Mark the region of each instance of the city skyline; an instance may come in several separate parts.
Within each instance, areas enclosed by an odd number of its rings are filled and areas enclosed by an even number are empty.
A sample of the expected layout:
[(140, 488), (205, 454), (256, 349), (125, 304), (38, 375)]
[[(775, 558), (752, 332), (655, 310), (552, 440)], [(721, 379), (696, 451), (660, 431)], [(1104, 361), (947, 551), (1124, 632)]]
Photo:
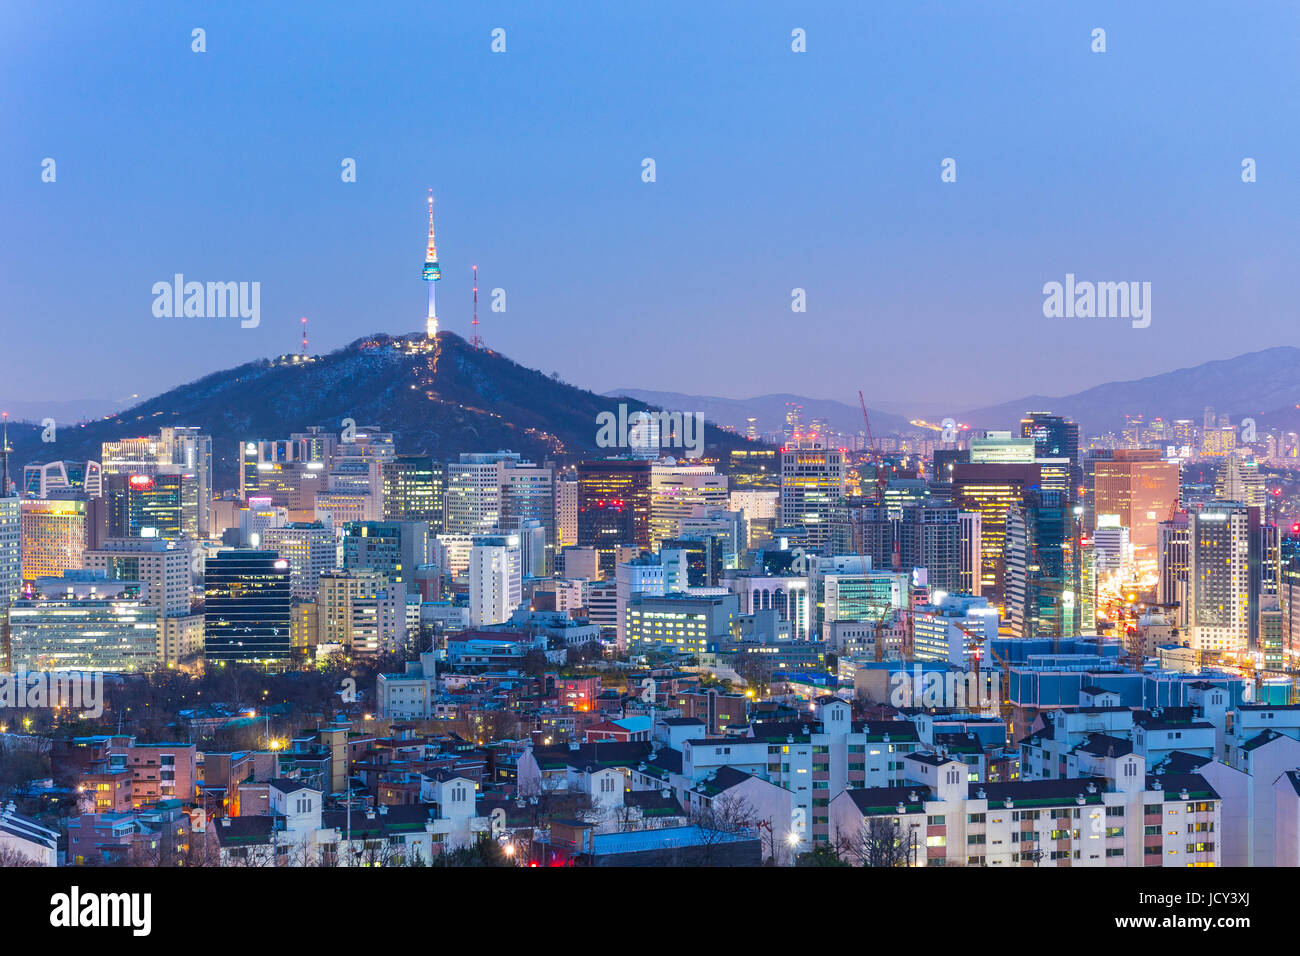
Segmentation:
[[(255, 358), (295, 351), (305, 314), (314, 351), (327, 352), (374, 332), (409, 333), (422, 327), (410, 256), (426, 186), (434, 185), (442, 238), (441, 327), (469, 337), (472, 264), (482, 271), (481, 334), (491, 347), (536, 363), (598, 393), (624, 386), (746, 397), (780, 391), (850, 401), (859, 387), (873, 398), (941, 402), (958, 409), (1149, 375), (1293, 341), (1284, 315), (1296, 242), (1283, 214), (1300, 184), (1287, 167), (1296, 131), (1277, 116), (1295, 83), (1280, 57), (1296, 25), (1269, 12), (1221, 23), (1193, 10), (1175, 17), (1107, 5), (1084, 13), (953, 4), (940, 11), (790, 11), (767, 5), (734, 16), (703, 11), (684, 32), (660, 15), (536, 14), (516, 6), (496, 16), (454, 11), (426, 33), (405, 31), (408, 9), (289, 20), (288, 14), (241, 7), (205, 13), (206, 51), (190, 50), (194, 14), (158, 8), (145, 32), (93, 12), (59, 27), (44, 70), (12, 38), (56, 28), (31, 7), (4, 11), (20, 92), (2, 106), (16, 141), (4, 156), (10, 265), (0, 283), (11, 313), (10, 346), (28, 360), (11, 370), (2, 401), (143, 397)], [(260, 282), (263, 318), (255, 329), (213, 319), (155, 318), (148, 289), (178, 272), (201, 281)], [(1106, 319), (1044, 318), (1042, 288), (1067, 276), (1095, 282), (1151, 282), (1149, 327)], [(987, 374), (1015, 341), (1033, 338), (1043, 358), (1008, 376)], [(623, 336), (586, 335), (591, 326), (643, 330), (646, 347), (626, 356)], [(829, 338), (862, 344), (833, 350), (773, 346)], [(98, 348), (51, 350), (49, 329)], [(1090, 32), (1104, 20), (1109, 46), (1094, 53)], [(383, 65), (361, 77), (347, 72), (358, 57)], [(124, 125), (125, 96), (148, 122)], [(1258, 162), (1258, 181), (1242, 182), (1243, 158)], [(807, 31), (807, 52), (791, 52), (794, 28)], [(807, 312), (791, 312), (792, 289), (805, 290)], [(436, 88), (437, 110), (409, 104)], [(56, 181), (42, 182), (43, 159), (56, 160)], [(506, 30), (506, 52), (491, 51), (495, 28)], [(948, 371), (915, 392), (936, 361)], [(642, 181), (644, 158), (655, 159), (656, 181)], [(942, 181), (944, 159), (955, 159), (956, 182)], [(506, 312), (492, 311), (494, 289), (503, 289)], [(563, 49), (565, 68), (539, 69)], [(744, 359), (720, 369), (716, 353)], [(1221, 55), (1249, 47), (1250, 60)]]

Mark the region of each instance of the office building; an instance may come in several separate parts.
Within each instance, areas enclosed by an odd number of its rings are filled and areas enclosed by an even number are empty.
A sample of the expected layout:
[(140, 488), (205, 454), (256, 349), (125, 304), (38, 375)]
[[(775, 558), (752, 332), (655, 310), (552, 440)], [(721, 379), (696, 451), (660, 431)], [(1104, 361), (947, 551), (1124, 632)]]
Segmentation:
[(125, 672), (150, 671), (156, 663), (158, 646), (156, 609), (146, 594), (147, 586), (137, 581), (109, 581), (99, 572), (82, 569), (66, 571), (62, 576), (37, 579), (31, 597), (14, 601), (8, 611), (11, 671), (66, 670)]
[(21, 546), (23, 579), (28, 582), (43, 577), (58, 577), (65, 571), (81, 567), (87, 539), (87, 502), (83, 500), (69, 500), (22, 499), (21, 504)]
[(651, 550), (657, 550), (664, 539), (678, 537), (681, 533), (681, 520), (711, 511), (724, 511), (728, 506), (728, 476), (716, 474), (712, 465), (694, 465), (654, 463), (651, 470), (649, 528)]
[(412, 456), (396, 456), (382, 463), (383, 499), (383, 517), (385, 521), (425, 521), (433, 535), (441, 534), (444, 529), (444, 513), (446, 486), (446, 465), (430, 457)]
[(781, 480), (779, 502), (779, 519), (781, 527), (801, 526), (806, 532), (806, 550), (827, 553), (832, 548), (833, 520), (841, 507), (845, 493), (847, 472), (843, 453), (815, 443), (796, 444), (781, 451)]
[(1094, 516), (1094, 526), (1100, 526), (1103, 515), (1117, 515), (1119, 525), (1129, 529), (1129, 536), (1138, 565), (1154, 571), (1157, 560), (1157, 530), (1160, 522), (1168, 520), (1179, 503), (1179, 464), (1163, 460), (1159, 449), (1114, 449), (1112, 460), (1094, 460), (1092, 505)]
[(963, 511), (973, 512), (979, 515), (980, 576), (979, 593), (989, 598), (991, 605), (1000, 606), (1004, 600), (1007, 513), (1012, 509), (1023, 507), (1025, 493), (1039, 488), (1041, 477), (1037, 464), (999, 464), (970, 462), (956, 464), (953, 473), (954, 504)]
[(1231, 655), (1244, 655), (1254, 644), (1259, 602), (1257, 566), (1252, 559), (1252, 540), (1258, 535), (1258, 511), (1239, 503), (1224, 502), (1194, 509), (1189, 514), (1188, 595), (1187, 626), (1192, 648), (1203, 651), (1215, 651)]
[(209, 503), (213, 496), (211, 452), (212, 439), (196, 427), (161, 427), (159, 435), (102, 443), (101, 463), (103, 476), (146, 476), (156, 478), (184, 476), (186, 492), (183, 522), (179, 533), (189, 537), (206, 536), (209, 532)]
[(320, 574), (336, 567), (338, 554), (337, 538), (333, 530), (318, 522), (292, 522), (283, 527), (267, 529), (262, 535), (262, 546), (268, 550), (275, 550), (289, 565), (291, 594), (294, 599), (311, 601), (316, 599)]
[(578, 546), (593, 547), (598, 551), (601, 575), (613, 577), (618, 546), (628, 546), (641, 550), (650, 550), (650, 497), (652, 466), (651, 461), (629, 458), (615, 458), (581, 462), (578, 466)]
[(517, 535), (481, 535), (475, 537), (469, 560), (470, 627), (476, 628), (505, 623), (522, 602), (522, 579), (519, 540)]
[(165, 474), (121, 473), (106, 473), (104, 481), (109, 537), (148, 537), (172, 540), (196, 535), (198, 509), (198, 487), (193, 478), (179, 473)]
[(430, 540), (428, 525), (422, 521), (371, 522), (352, 522), (342, 527), (342, 567), (346, 570), (366, 569), (375, 570), (394, 581), (410, 583), (415, 568), (428, 563)]
[(214, 664), (239, 663), (275, 666), (286, 663), (290, 655), (290, 615), (291, 599), (288, 561), (272, 550), (221, 550), (207, 559), (205, 569), (205, 658)]

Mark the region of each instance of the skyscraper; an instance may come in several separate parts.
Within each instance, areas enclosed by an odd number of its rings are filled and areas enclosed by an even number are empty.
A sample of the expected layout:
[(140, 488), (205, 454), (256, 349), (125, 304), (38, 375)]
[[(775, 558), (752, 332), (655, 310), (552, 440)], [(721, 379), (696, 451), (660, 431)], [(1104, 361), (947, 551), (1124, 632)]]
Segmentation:
[(806, 530), (808, 549), (824, 553), (832, 542), (832, 520), (845, 495), (846, 467), (843, 453), (813, 442), (803, 448), (797, 443), (781, 452), (781, 482), (779, 504), (779, 517), (781, 527), (801, 526)]
[(1080, 621), (1078, 596), (1081, 588), (1078, 525), (1069, 496), (1059, 491), (1028, 491), (1022, 507), (1012, 508), (1007, 518), (1006, 565), (1006, 618), (1010, 631), (1017, 637), (1071, 637), (1079, 632)]
[(1252, 539), (1257, 535), (1258, 511), (1239, 503), (1225, 502), (1193, 509), (1189, 515), (1188, 604), (1187, 624), (1192, 648), (1241, 655), (1250, 649), (1257, 624), (1258, 604), (1258, 575), (1252, 571)]
[(972, 463), (956, 463), (953, 473), (954, 504), (964, 511), (975, 512), (980, 515), (980, 593), (989, 598), (990, 604), (1001, 605), (1004, 599), (1004, 585), (1006, 561), (1005, 548), (1008, 511), (1024, 506), (1024, 493), (1038, 489), (1041, 479), (1040, 468), (1035, 464), (982, 464)]
[(1180, 627), (1186, 627), (1186, 593), (1189, 558), (1189, 519), (1185, 513), (1177, 513), (1169, 520), (1160, 523), (1158, 527), (1158, 571), (1157, 602), (1164, 605), (1179, 605), (1175, 619)]
[(520, 549), (518, 535), (485, 535), (476, 537), (470, 553), (469, 571), (470, 627), (478, 627), (506, 623), (522, 600), (522, 582)]
[(261, 536), (261, 544), (268, 550), (273, 550), (289, 563), (291, 595), (296, 599), (312, 601), (317, 597), (320, 575), (336, 566), (337, 544), (334, 531), (319, 522), (292, 522), (283, 527), (266, 529)]
[(4, 657), (0, 664), (8, 664), (7, 656), (9, 651), (7, 613), (12, 603), (19, 595), (22, 581), (21, 560), (21, 510), (16, 488), (12, 490), (9, 472), (9, 459), (11, 451), (7, 437), (7, 413), (4, 417), (3, 432), (0, 436), (0, 657)]
[(209, 511), (212, 495), (211, 437), (193, 426), (162, 427), (157, 435), (102, 443), (101, 456), (105, 495), (110, 487), (106, 476), (182, 476), (186, 478), (186, 510), (182, 520), (181, 533), (192, 538), (208, 534), (210, 519)]
[(214, 662), (280, 665), (290, 657), (290, 635), (291, 603), (289, 563), (273, 550), (222, 550), (206, 560), (204, 622), (206, 659)]
[(663, 539), (678, 536), (682, 520), (712, 510), (724, 510), (728, 505), (728, 476), (716, 474), (713, 465), (653, 464), (651, 474), (650, 531), (650, 546), (653, 551)]
[(1027, 438), (1033, 438), (1035, 445), (1035, 458), (1067, 458), (1073, 466), (1080, 467), (1079, 438), (1079, 425), (1063, 417), (1045, 412), (1029, 412), (1021, 421), (1021, 436)]
[(346, 570), (368, 569), (377, 571), (392, 580), (408, 584), (412, 583), (415, 568), (428, 562), (429, 532), (427, 523), (421, 521), (399, 522), (357, 522), (344, 525), (342, 539), (342, 567)]
[(581, 462), (578, 466), (578, 547), (596, 547), (599, 557), (601, 574), (607, 577), (612, 576), (615, 570), (617, 545), (632, 546), (642, 550), (650, 550), (649, 514), (650, 508), (651, 462), (643, 459), (614, 458)]
[(1129, 536), (1136, 561), (1153, 569), (1156, 563), (1157, 529), (1160, 522), (1167, 520), (1179, 501), (1179, 465), (1175, 462), (1162, 460), (1162, 453), (1157, 449), (1115, 449), (1112, 460), (1098, 460), (1094, 462), (1093, 501), (1094, 523), (1099, 524), (1102, 515), (1117, 515), (1120, 525), (1129, 529)]
[(1217, 499), (1225, 501), (1236, 501), (1263, 510), (1267, 504), (1267, 491), (1264, 476), (1260, 471), (1258, 461), (1243, 459), (1240, 455), (1232, 454), (1225, 457), (1217, 477), (1215, 491)]
[(21, 502), (22, 560), (24, 580), (33, 581), (39, 577), (57, 577), (67, 570), (81, 568), (87, 538), (87, 501), (56, 499), (52, 500), (26, 499)]
[(500, 528), (501, 510), (501, 469), (503, 464), (521, 463), (521, 455), (508, 451), (500, 451), (493, 453), (461, 453), (458, 461), (448, 464), (447, 471), (444, 529), (447, 535), (468, 535), (490, 533)]
[(426, 521), (432, 534), (441, 534), (444, 528), (445, 465), (430, 457), (410, 456), (398, 456), (382, 463), (383, 497), (383, 515), (385, 520)]
[(112, 473), (105, 477), (105, 494), (108, 510), (108, 536), (113, 537), (153, 537), (174, 540), (191, 534), (196, 508), (197, 487), (190, 476), (177, 473), (170, 474)]

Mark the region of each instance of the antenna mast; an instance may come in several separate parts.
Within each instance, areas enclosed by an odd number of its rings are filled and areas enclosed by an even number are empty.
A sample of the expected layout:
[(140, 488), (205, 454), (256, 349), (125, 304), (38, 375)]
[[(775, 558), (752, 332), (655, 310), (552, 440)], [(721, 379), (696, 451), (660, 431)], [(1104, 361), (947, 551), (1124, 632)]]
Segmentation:
[(477, 266), (473, 265), (473, 307), (472, 330), (471, 345), (476, 349), (481, 349), (484, 343), (478, 333), (478, 329), (479, 321), (477, 317)]

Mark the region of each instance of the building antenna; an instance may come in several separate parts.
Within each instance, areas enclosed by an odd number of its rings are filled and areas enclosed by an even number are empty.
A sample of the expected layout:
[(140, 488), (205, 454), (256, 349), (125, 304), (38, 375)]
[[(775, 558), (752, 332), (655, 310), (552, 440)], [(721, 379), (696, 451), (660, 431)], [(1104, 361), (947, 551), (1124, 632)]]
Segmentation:
[(0, 498), (8, 497), (9, 481), (9, 459), (12, 449), (8, 442), (7, 431), (9, 413), (6, 411), (0, 414), (3, 418), (3, 437), (0, 441)]
[(484, 346), (481, 338), (478, 333), (479, 321), (477, 317), (477, 266), (473, 265), (473, 308), (471, 344), (473, 348), (480, 349)]
[(307, 354), (308, 344), (307, 326), (308, 322), (307, 317), (303, 316), (301, 319), (301, 329), (302, 333), (301, 348), (302, 355), (305, 358)]

